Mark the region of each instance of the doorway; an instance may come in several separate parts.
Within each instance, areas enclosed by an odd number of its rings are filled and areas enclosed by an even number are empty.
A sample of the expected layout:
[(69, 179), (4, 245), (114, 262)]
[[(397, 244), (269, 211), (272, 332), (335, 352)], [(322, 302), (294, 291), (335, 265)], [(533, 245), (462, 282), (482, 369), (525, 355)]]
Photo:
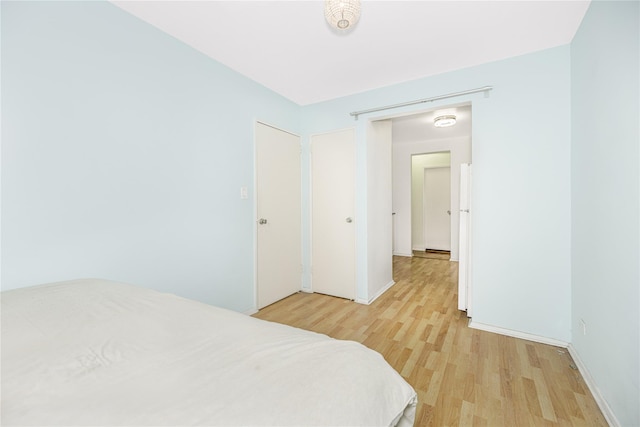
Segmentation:
[[(393, 177), (392, 208), (394, 224), (393, 243), (393, 256), (414, 257), (413, 248), (423, 251), (427, 248), (424, 244), (424, 222), (414, 226), (415, 218), (422, 219), (423, 215), (417, 211), (425, 208), (412, 206), (413, 188), (412, 160), (414, 156), (429, 154), (448, 153), (450, 163), (438, 165), (442, 167), (450, 166), (450, 201), (448, 210), (450, 211), (450, 253), (438, 258), (457, 262), (460, 258), (460, 206), (461, 165), (472, 163), (471, 140), (472, 133), (471, 122), (471, 104), (465, 103), (391, 118), (393, 128), (392, 149), (393, 153), (392, 170)], [(456, 124), (450, 127), (438, 128), (434, 126), (435, 118), (445, 114), (456, 116)], [(424, 182), (424, 167), (420, 173)], [(467, 262), (467, 268), (471, 270), (471, 265)]]
[[(471, 163), (471, 105), (467, 104), (392, 118), (392, 150), (393, 154), (392, 165), (393, 182), (392, 195), (392, 208), (394, 225), (393, 242), (393, 255), (413, 257), (414, 242), (422, 241), (424, 236), (414, 236), (414, 218), (417, 214), (412, 207), (413, 189), (412, 156), (439, 153), (449, 153), (451, 163), (438, 165), (451, 167), (450, 176), (451, 198), (450, 207), (451, 215), (450, 248), (452, 261), (459, 261), (460, 205), (459, 197), (460, 181), (460, 165)], [(434, 119), (442, 110), (456, 115), (458, 121), (454, 126), (443, 128), (435, 128)]]
[(451, 253), (451, 152), (443, 152), (412, 155), (412, 187), (411, 191), (412, 219), (412, 251), (430, 251), (444, 252)]

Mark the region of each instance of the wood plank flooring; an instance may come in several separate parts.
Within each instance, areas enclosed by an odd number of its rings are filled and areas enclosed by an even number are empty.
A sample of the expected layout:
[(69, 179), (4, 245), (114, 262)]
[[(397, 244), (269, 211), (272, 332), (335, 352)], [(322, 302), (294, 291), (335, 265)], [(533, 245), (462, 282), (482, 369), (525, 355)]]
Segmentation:
[(333, 337), (358, 341), (379, 352), (417, 391), (419, 400), (415, 426), (607, 426), (606, 422), (566, 349), (545, 345), (468, 328), (466, 314), (457, 310), (457, 263), (424, 258), (394, 257), (394, 280), (398, 283), (369, 306), (319, 294), (298, 293), (261, 310), (255, 317), (286, 324), (326, 334)]

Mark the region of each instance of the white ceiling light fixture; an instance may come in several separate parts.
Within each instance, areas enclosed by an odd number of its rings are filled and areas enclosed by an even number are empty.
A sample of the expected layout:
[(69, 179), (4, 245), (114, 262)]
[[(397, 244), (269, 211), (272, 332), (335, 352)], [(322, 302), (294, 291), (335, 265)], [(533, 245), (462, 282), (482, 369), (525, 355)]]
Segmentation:
[(454, 115), (442, 115), (444, 116), (439, 116), (434, 119), (434, 123), (435, 127), (447, 127), (452, 126), (456, 124), (456, 116)]
[(352, 28), (358, 21), (360, 14), (360, 0), (325, 0), (325, 6), (324, 8), (326, 21), (333, 27), (339, 30), (346, 30)]

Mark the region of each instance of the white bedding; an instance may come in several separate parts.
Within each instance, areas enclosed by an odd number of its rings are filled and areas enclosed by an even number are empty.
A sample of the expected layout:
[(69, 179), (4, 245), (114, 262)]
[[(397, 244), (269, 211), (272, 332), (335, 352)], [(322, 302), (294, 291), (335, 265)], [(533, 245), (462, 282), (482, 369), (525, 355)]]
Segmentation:
[(25, 425), (54, 426), (176, 426), (199, 425), (256, 426), (411, 426), (415, 415), (416, 393), (380, 355), (358, 343), (332, 339), (326, 336), (258, 319), (175, 296), (110, 281), (91, 279), (57, 283), (2, 292), (1, 358), (1, 426)]

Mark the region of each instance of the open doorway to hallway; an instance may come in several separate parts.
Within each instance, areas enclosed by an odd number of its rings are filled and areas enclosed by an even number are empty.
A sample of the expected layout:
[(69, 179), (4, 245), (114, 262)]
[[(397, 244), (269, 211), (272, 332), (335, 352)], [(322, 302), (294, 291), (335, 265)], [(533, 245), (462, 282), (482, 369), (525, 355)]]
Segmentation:
[[(459, 261), (460, 200), (459, 201), (461, 165), (471, 163), (471, 104), (463, 104), (392, 118), (392, 172), (393, 176), (392, 197), (394, 256), (413, 256), (414, 242), (422, 244), (421, 239), (414, 238), (414, 225), (416, 213), (413, 209), (413, 176), (412, 169), (414, 156), (437, 153), (448, 153), (450, 170), (450, 210), (450, 248), (452, 261)], [(437, 128), (434, 124), (434, 119), (444, 115), (453, 115), (457, 118), (454, 126)], [(429, 248), (430, 249), (447, 249), (441, 247)]]
[[(443, 152), (412, 155), (411, 210), (411, 236), (413, 256), (419, 256), (440, 259), (450, 259), (451, 243), (451, 152)], [(450, 258), (442, 258), (448, 254)]]
[[(472, 148), (471, 104), (465, 103), (392, 118), (392, 172), (393, 256), (431, 258), (458, 263), (461, 255), (460, 235), (461, 227), (461, 208), (460, 204), (461, 170), (463, 166), (472, 163)], [(426, 182), (435, 181), (442, 187), (442, 175), (447, 175), (449, 188), (448, 201), (433, 203), (425, 195)], [(455, 124), (447, 127), (435, 127), (436, 118), (443, 116), (455, 116)], [(429, 218), (429, 209), (433, 209), (446, 216), (435, 220), (436, 236), (429, 236), (429, 229), (434, 230), (434, 220)], [(467, 255), (464, 244), (462, 256)], [(430, 177), (433, 171), (439, 177)]]

